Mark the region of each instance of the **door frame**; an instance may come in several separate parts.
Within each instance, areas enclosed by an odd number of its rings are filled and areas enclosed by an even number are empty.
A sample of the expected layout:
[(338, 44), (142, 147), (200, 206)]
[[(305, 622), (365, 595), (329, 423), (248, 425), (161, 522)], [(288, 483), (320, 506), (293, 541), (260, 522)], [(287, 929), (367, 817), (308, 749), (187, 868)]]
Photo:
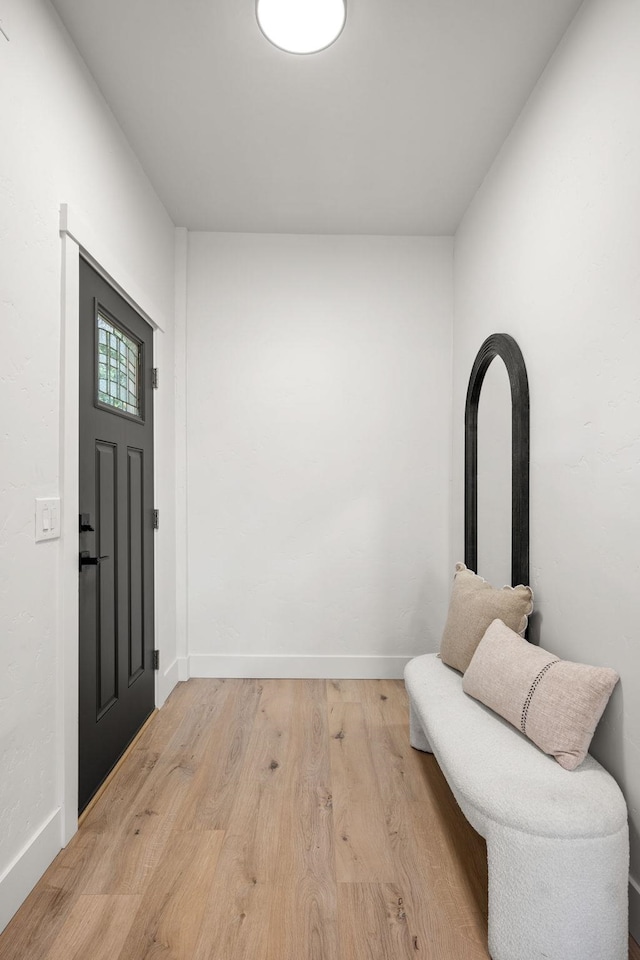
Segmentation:
[[(60, 352), (61, 372), (60, 399), (59, 480), (62, 509), (58, 569), (59, 600), (58, 615), (56, 750), (57, 790), (61, 812), (61, 843), (64, 847), (78, 830), (78, 657), (79, 635), (78, 523), (79, 509), (79, 262), (81, 254), (152, 327), (154, 364), (158, 353), (158, 338), (168, 327), (168, 319), (153, 298), (130, 277), (101, 235), (74, 209), (63, 203), (60, 209), (61, 264), (61, 337)], [(164, 425), (157, 404), (154, 413), (154, 488), (156, 487), (157, 441)], [(157, 581), (159, 544), (155, 542), (154, 580)], [(159, 673), (155, 675), (155, 703), (160, 702)], [(157, 643), (157, 608), (154, 617), (155, 647)], [(157, 605), (158, 585), (154, 582), (154, 605)], [(166, 383), (172, 381), (167, 372)]]

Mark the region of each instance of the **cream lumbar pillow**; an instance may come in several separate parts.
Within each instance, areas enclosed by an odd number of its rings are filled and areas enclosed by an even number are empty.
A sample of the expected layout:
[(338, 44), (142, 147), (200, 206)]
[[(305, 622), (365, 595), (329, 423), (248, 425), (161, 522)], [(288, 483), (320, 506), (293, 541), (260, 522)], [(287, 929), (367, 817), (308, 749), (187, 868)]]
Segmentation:
[(533, 593), (530, 587), (521, 585), (514, 587), (508, 586), (498, 589), (470, 570), (462, 563), (457, 563), (448, 615), (441, 642), (440, 656), (445, 663), (464, 673), (468, 666), (475, 651), (487, 628), (494, 619), (499, 618), (516, 632), (524, 635), (533, 606)]
[(619, 677), (612, 668), (598, 667), (562, 660), (545, 650), (530, 644), (497, 618), (489, 627), (481, 640), (462, 681), (463, 690), (493, 710), (516, 727), (546, 753), (552, 755), (566, 770), (574, 770), (585, 758), (595, 730)]

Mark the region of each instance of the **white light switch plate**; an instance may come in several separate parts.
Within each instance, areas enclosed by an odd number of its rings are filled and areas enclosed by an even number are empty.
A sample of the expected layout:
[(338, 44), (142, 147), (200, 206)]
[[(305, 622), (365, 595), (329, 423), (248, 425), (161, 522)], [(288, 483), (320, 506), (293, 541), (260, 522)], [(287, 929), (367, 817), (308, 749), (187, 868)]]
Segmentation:
[(35, 504), (35, 538), (36, 542), (54, 539), (60, 537), (60, 514), (61, 506), (59, 498), (51, 498), (47, 499), (36, 499)]

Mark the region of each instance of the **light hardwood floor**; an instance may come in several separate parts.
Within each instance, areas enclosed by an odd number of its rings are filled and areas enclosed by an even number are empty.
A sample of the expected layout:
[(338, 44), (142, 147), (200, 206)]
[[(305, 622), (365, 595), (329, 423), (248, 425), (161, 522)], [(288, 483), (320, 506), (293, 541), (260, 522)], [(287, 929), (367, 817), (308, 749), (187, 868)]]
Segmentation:
[[(406, 695), (401, 681), (192, 680), (179, 685), (146, 730), (91, 811), (73, 841), (61, 852), (0, 939), (0, 960), (394, 960), (486, 960), (486, 852), (484, 843), (463, 818), (433, 758), (413, 751), (408, 744)], [(630, 960), (640, 960), (640, 949), (631, 942)]]

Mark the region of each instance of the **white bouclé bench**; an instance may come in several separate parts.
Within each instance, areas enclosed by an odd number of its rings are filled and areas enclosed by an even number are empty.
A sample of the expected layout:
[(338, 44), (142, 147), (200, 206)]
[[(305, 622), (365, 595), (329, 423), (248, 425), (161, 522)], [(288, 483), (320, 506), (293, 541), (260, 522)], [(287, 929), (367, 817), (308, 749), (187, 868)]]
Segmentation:
[(489, 890), (489, 952), (494, 960), (628, 960), (628, 832), (626, 803), (616, 782), (589, 754), (575, 771), (567, 771), (503, 719), (462, 691), (462, 676), (434, 655), (419, 656), (406, 665), (405, 681), (410, 703), (410, 744), (417, 749), (433, 753), (465, 817), (487, 843)]

